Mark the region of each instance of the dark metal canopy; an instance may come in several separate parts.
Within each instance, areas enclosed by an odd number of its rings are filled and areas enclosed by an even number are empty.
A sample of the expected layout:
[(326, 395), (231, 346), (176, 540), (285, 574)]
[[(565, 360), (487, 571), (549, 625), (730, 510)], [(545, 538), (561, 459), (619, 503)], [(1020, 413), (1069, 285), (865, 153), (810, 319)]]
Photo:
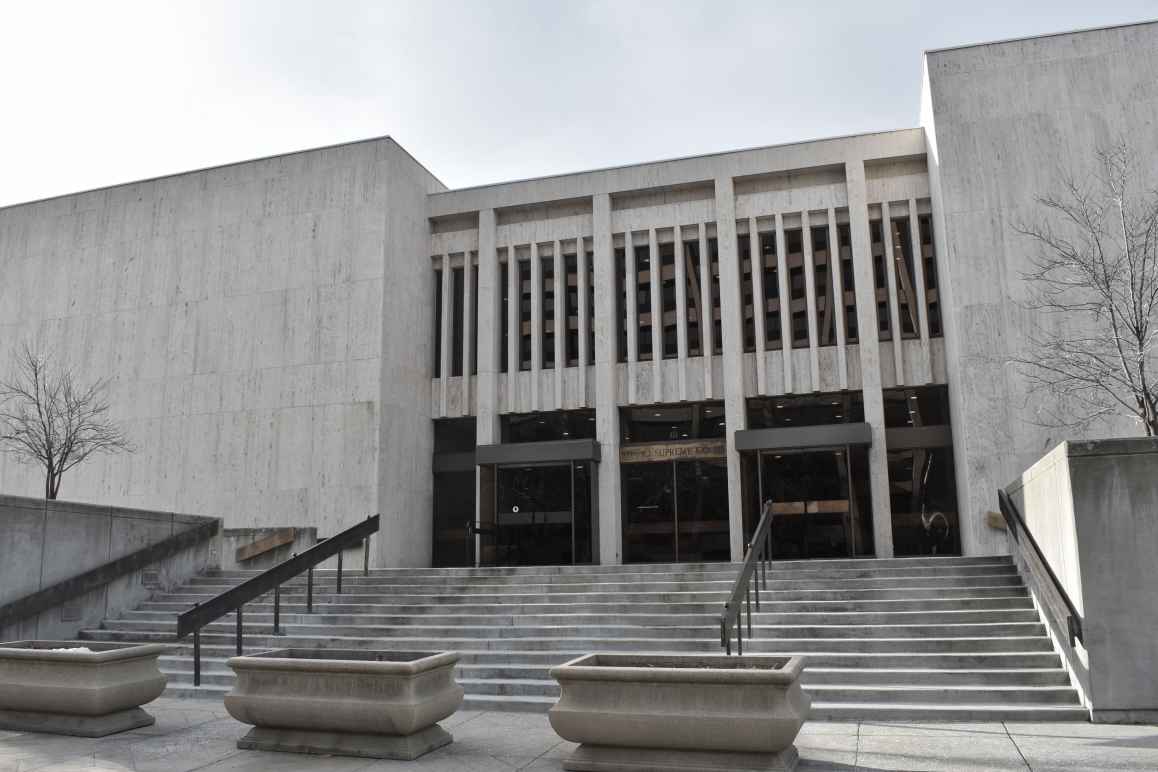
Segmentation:
[(484, 465), (523, 464), (580, 461), (600, 461), (600, 445), (595, 439), (566, 440), (501, 444), (478, 446), (475, 453), (476, 464)]
[(852, 445), (867, 446), (872, 445), (872, 434), (870, 424), (862, 422), (807, 426), (744, 430), (735, 432), (735, 445), (737, 450), (797, 450), (813, 448), (823, 448)]

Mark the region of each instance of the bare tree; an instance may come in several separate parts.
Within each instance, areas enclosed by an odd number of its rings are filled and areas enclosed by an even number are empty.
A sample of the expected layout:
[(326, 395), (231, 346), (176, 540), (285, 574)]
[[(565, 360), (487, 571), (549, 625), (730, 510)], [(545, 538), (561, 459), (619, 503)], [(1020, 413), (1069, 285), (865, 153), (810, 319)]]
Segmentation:
[(67, 367), (58, 366), (48, 357), (25, 345), (14, 358), (13, 373), (0, 384), (0, 448), (16, 457), (19, 462), (42, 465), (45, 472), (45, 499), (56, 499), (64, 474), (93, 455), (100, 453), (132, 452), (133, 448), (117, 424), (108, 417), (107, 380), (102, 379), (88, 384), (79, 383)]
[(1040, 414), (1045, 424), (1080, 427), (1122, 412), (1137, 418), (1147, 436), (1158, 436), (1158, 380), (1153, 353), (1158, 320), (1158, 192), (1144, 188), (1139, 173), (1144, 168), (1128, 144), (1122, 141), (1097, 153), (1095, 171), (1085, 178), (1063, 173), (1058, 194), (1036, 198), (1045, 212), (1041, 222), (1016, 229), (1036, 242), (1040, 250), (1025, 278), (1032, 285), (1028, 307), (1045, 313), (1062, 315), (1050, 329), (1041, 326), (1031, 334), (1029, 351), (1014, 360), (1030, 380), (1031, 389), (1052, 396)]

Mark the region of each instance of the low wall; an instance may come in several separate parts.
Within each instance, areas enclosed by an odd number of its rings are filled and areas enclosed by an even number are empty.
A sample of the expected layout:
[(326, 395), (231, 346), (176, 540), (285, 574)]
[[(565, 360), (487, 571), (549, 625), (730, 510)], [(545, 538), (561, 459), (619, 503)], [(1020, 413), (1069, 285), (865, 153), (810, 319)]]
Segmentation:
[(1095, 721), (1158, 721), (1158, 440), (1138, 438), (1064, 443), (1053, 449), (1006, 488), (1057, 577), (1083, 619), (1084, 641), (1070, 647), (1064, 630), (1053, 631)]
[[(13, 601), (217, 518), (0, 495), (0, 605)], [(221, 548), (218, 537), (204, 540), (190, 548), (113, 581), (67, 603), (0, 629), (0, 640), (73, 638), (80, 629), (97, 626), (102, 620), (138, 606), (154, 592), (165, 591), (187, 581), (191, 576), (217, 566)]]

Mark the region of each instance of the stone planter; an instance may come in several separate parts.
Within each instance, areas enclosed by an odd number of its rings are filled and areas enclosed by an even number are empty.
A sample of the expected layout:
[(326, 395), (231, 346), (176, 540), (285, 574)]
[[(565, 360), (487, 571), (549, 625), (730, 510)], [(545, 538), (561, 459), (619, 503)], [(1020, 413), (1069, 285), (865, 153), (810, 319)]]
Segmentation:
[(591, 654), (552, 669), (551, 674), (561, 685), (561, 697), (549, 713), (551, 725), (560, 736), (581, 746), (562, 764), (566, 770), (597, 770), (604, 772), (664, 769), (689, 771), (792, 770), (798, 758), (793, 742), (809, 712), (810, 700), (800, 689), (803, 657), (699, 655)]
[(228, 663), (237, 676), (233, 690), (224, 697), (225, 707), (236, 720), (255, 726), (237, 745), (245, 749), (411, 760), (451, 742), (453, 737), (436, 723), (454, 713), (462, 703), (464, 692), (453, 676), (458, 654), (450, 653), (314, 649), (285, 649), (231, 658)]
[[(162, 695), (167, 679), (159, 671), (157, 658), (170, 647), (156, 644), (143, 645), (86, 641), (55, 641), (27, 640), (0, 644), (0, 729), (41, 732), (89, 737), (99, 737), (153, 724), (155, 719), (139, 707)], [(90, 652), (56, 650), (86, 647)]]

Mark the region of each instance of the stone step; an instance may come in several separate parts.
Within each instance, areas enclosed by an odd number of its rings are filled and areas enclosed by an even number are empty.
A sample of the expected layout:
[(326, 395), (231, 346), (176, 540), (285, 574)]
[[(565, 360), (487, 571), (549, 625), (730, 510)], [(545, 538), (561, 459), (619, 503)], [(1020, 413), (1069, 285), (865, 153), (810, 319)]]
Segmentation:
[[(849, 601), (1009, 597), (1029, 597), (1027, 588), (1011, 579), (994, 584), (933, 587), (864, 588), (795, 590), (769, 590), (760, 592), (761, 602), (806, 601)], [(315, 607), (319, 604), (344, 603), (452, 605), (517, 603), (541, 603), (545, 599), (543, 593), (491, 594), (395, 595), (351, 592), (340, 594), (314, 594)], [(728, 599), (729, 591), (623, 592), (551, 593), (551, 599), (558, 603), (584, 602), (589, 603), (684, 603), (691, 602), (721, 604)], [(181, 591), (157, 596), (156, 600), (183, 604), (187, 607), (208, 601), (212, 596)], [(287, 594), (281, 600), (304, 604), (304, 593)], [(263, 597), (268, 603), (273, 601), (271, 593)]]
[[(745, 639), (744, 651), (774, 653), (783, 651), (828, 652), (904, 652), (913, 651), (934, 653), (1000, 651), (1013, 652), (1052, 651), (1050, 638), (1041, 635), (992, 637), (810, 638)], [(390, 647), (399, 650), (435, 651), (469, 649), (507, 649), (521, 651), (551, 650), (564, 647), (592, 651), (719, 651), (719, 637), (690, 638), (634, 637), (617, 638), (560, 636), (491, 638), (418, 637), (398, 636), (390, 639)], [(359, 636), (308, 636), (288, 634), (283, 636), (245, 635), (243, 645), (247, 651), (294, 647), (316, 647), (370, 649), (382, 647), (382, 638)], [(80, 637), (91, 640), (132, 640), (163, 643), (174, 641), (175, 635), (167, 632), (98, 630), (83, 630)], [(210, 632), (201, 635), (202, 645), (231, 646), (234, 642), (233, 634)]]
[[(616, 615), (630, 613), (671, 614), (675, 615), (702, 613), (718, 615), (723, 607), (723, 602), (707, 603), (622, 603), (618, 602), (512, 603), (479, 604), (471, 603), (439, 604), (350, 603), (340, 602), (321, 603), (315, 600), (314, 614), (333, 615), (409, 615), (432, 614), (463, 615), (602, 613)], [(994, 597), (977, 597), (870, 600), (771, 601), (761, 595), (761, 613), (816, 613), (820, 614), (874, 612), (959, 611), (1011, 609), (1028, 610), (1036, 614), (1032, 600), (1026, 591)], [(161, 600), (151, 600), (140, 604), (138, 611), (175, 616), (189, 609), (192, 603)], [(272, 598), (252, 601), (245, 606), (245, 614), (273, 614)], [(283, 598), (280, 605), (283, 614), (306, 614), (306, 605), (303, 601)]]
[[(1011, 652), (940, 653), (906, 652), (899, 653), (823, 652), (805, 652), (783, 651), (784, 656), (798, 654), (808, 657), (808, 668), (832, 668), (874, 671), (892, 669), (900, 671), (915, 668), (926, 670), (976, 670), (1010, 672), (1018, 670), (1056, 670), (1061, 667), (1059, 655), (1053, 652)], [(458, 650), (461, 665), (488, 667), (512, 666), (548, 668), (581, 656), (587, 652), (561, 650), (546, 652), (495, 650)], [(161, 656), (162, 669), (173, 672), (192, 672), (191, 644), (175, 644), (170, 654)], [(235, 653), (234, 646), (203, 646), (202, 671), (212, 668), (230, 673), (225, 662)]]
[[(417, 575), (374, 572), (363, 574), (359, 571), (343, 573), (343, 586), (416, 586), (460, 588), (469, 587), (544, 585), (563, 587), (571, 585), (673, 582), (688, 584), (704, 582), (734, 581), (740, 566), (736, 565), (723, 570), (707, 571), (643, 572), (631, 570), (593, 574), (521, 574), (506, 576)], [(810, 568), (786, 569), (775, 563), (760, 569), (761, 579), (769, 582), (790, 580), (849, 581), (882, 578), (917, 578), (947, 575), (966, 576), (1013, 574), (1017, 570), (1011, 562), (971, 565), (932, 565), (879, 568), (864, 566), (840, 569)], [(251, 577), (208, 574), (190, 580), (190, 586), (233, 586)], [(336, 572), (315, 572), (315, 585), (336, 585)], [(306, 576), (298, 576), (283, 585), (289, 587), (306, 587)]]
[[(524, 614), (506, 613), (410, 614), (332, 613), (325, 609), (313, 614), (291, 613), (284, 606), (280, 613), (281, 625), (323, 624), (334, 627), (361, 626), (404, 626), (417, 625), (493, 627), (497, 626), (598, 625), (620, 624), (661, 626), (718, 625), (721, 610), (717, 607), (713, 613), (595, 613), (581, 612)], [(822, 624), (918, 624), (923, 625), (969, 623), (1036, 623), (1040, 621), (1035, 610), (1030, 607), (1018, 609), (961, 609), (938, 611), (848, 612), (783, 612), (753, 611), (753, 619), (761, 624), (817, 625)], [(110, 630), (116, 622), (154, 623), (164, 630), (175, 624), (177, 614), (170, 611), (135, 610), (124, 613), (120, 619), (109, 623)], [(263, 606), (256, 610), (247, 606), (243, 615), (247, 624), (273, 625), (272, 607)]]
[[(659, 563), (616, 565), (538, 566), (517, 566), (470, 568), (372, 568), (371, 575), (396, 576), (423, 576), (480, 577), (542, 575), (546, 576), (631, 573), (734, 572), (739, 569), (739, 563), (718, 562), (714, 563)], [(771, 565), (782, 570), (798, 570), (861, 569), (870, 568), (878, 570), (924, 566), (946, 567), (988, 565), (1012, 565), (1012, 559), (1006, 555), (994, 556), (935, 556), (892, 558), (851, 558), (772, 561)], [(239, 581), (258, 575), (258, 570), (209, 571), (209, 576), (220, 576)], [(360, 565), (346, 564), (346, 574), (360, 573)], [(316, 570), (316, 575), (331, 575), (336, 573), (335, 567)]]
[(965, 705), (947, 704), (941, 705), (931, 704), (884, 702), (852, 702), (836, 703), (813, 700), (810, 717), (814, 720), (861, 720), (868, 719), (884, 721), (975, 722), (1011, 721), (1030, 722), (1085, 721), (1089, 720), (1089, 712), (1080, 706), (988, 703), (978, 703)]
[[(376, 582), (371, 580), (345, 582), (342, 589), (344, 595), (397, 595), (420, 596), (452, 594), (461, 596), (513, 594), (566, 595), (592, 593), (619, 593), (730, 592), (734, 583), (734, 577), (724, 577), (714, 580), (687, 581), (681, 580), (633, 580), (574, 583), (517, 583), (462, 582), (450, 585)], [(914, 586), (929, 588), (987, 586), (992, 587), (1021, 585), (1021, 579), (1012, 569), (974, 574), (942, 573), (918, 577), (894, 576), (872, 576), (865, 578), (779, 578), (760, 583), (760, 592), (779, 592), (797, 590), (887, 589)], [(237, 585), (227, 582), (188, 584), (185, 589), (212, 596), (228, 591)], [(294, 581), (282, 586), (282, 596), (294, 597), (306, 594), (307, 584)], [(314, 583), (315, 593), (322, 590), (336, 593), (336, 585)]]

